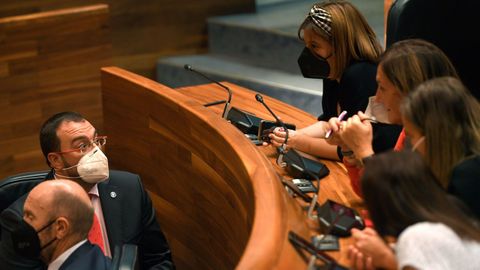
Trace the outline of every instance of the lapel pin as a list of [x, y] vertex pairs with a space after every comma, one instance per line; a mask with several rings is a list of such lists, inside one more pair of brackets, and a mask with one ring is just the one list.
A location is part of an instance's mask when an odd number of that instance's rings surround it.
[[116, 198], [117, 196], [116, 192], [113, 191], [111, 192], [110, 193], [111, 198]]

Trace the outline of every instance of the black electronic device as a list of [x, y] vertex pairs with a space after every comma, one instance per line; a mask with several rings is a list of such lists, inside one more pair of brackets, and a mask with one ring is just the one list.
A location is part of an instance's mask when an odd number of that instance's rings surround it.
[[304, 193], [317, 193], [317, 188], [313, 185], [311, 181], [304, 179], [292, 179], [293, 184], [295, 184], [298, 188], [298, 189]]
[[228, 120], [235, 126], [244, 133], [247, 134], [257, 135], [258, 133], [259, 126], [262, 119], [256, 116], [251, 113], [241, 110], [235, 107], [232, 107], [229, 111], [226, 119]]
[[301, 155], [299, 152], [294, 149], [290, 149], [284, 156], [283, 159], [287, 166], [286, 167], [287, 172], [294, 178], [301, 178], [310, 180], [319, 179], [323, 178], [329, 174], [329, 169], [322, 163], [318, 161], [310, 159]]
[[363, 229], [365, 228], [365, 224], [363, 220], [357, 211], [351, 208], [331, 200], [327, 200], [324, 204], [318, 207], [317, 213], [319, 221], [323, 231], [329, 234], [340, 236], [349, 236], [352, 228]]
[[[266, 142], [270, 143], [270, 138], [268, 135], [273, 132], [274, 129], [278, 127], [282, 127], [283, 126], [279, 123], [275, 121], [265, 120], [261, 120], [260, 123], [258, 131], [258, 138], [263, 141]], [[292, 130], [296, 130], [296, 126], [294, 124], [286, 123], [285, 122], [285, 126], [289, 129]]]
[[312, 238], [313, 245], [318, 249], [324, 251], [336, 251], [340, 250], [339, 238], [336, 236], [328, 234], [324, 235], [318, 235]]
[[294, 246], [297, 251], [304, 250], [317, 258], [325, 264], [319, 269], [338, 270], [346, 270], [349, 269], [337, 263], [335, 259], [324, 252], [318, 249], [314, 246], [308, 241], [294, 232], [290, 230], [288, 236], [290, 242]]
[[312, 198], [308, 196], [303, 192], [299, 189], [299, 187], [292, 182], [284, 179], [282, 179], [282, 183], [298, 196], [302, 198], [305, 202], [310, 203], [312, 202]]

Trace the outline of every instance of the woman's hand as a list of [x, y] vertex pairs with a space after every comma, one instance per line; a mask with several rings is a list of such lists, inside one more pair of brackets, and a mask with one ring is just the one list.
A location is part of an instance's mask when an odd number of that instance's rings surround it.
[[326, 128], [325, 135], [330, 129], [330, 136], [327, 138], [325, 138], [327, 143], [332, 144], [330, 145], [344, 146], [344, 143], [338, 133], [342, 124], [342, 122], [336, 117], [331, 117], [327, 123], [326, 121], [327, 126]]
[[349, 256], [353, 269], [372, 269], [377, 268], [392, 269], [396, 269], [397, 263], [395, 255], [382, 238], [378, 235], [376, 231], [371, 228], [367, 228], [362, 231], [357, 229], [352, 229], [352, 235], [355, 240], [355, 244], [349, 247]]
[[358, 114], [351, 117], [346, 121], [340, 123], [339, 129], [337, 133], [340, 138], [346, 147], [350, 149], [354, 152], [357, 159], [361, 159], [369, 156], [375, 153], [373, 152], [372, 144], [373, 136], [372, 127], [369, 120], [361, 120], [369, 117], [362, 112], [358, 112]]
[[[283, 146], [281, 145], [285, 143], [286, 132], [282, 127], [278, 127], [273, 130], [273, 132], [268, 135], [270, 139], [270, 142], [273, 146], [278, 147]], [[294, 130], [289, 129], [288, 132], [288, 138], [287, 145], [290, 147], [294, 147], [297, 134], [298, 132]]]

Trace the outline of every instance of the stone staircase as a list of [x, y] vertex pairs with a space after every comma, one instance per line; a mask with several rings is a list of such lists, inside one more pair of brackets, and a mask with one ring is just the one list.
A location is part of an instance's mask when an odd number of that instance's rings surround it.
[[[229, 81], [275, 98], [302, 109], [314, 115], [321, 115], [322, 84], [321, 80], [303, 78], [297, 64], [297, 59], [304, 46], [297, 36], [297, 30], [309, 8], [318, 1], [296, 0], [261, 0], [265, 2], [257, 4], [257, 12], [253, 14], [242, 14], [216, 17], [208, 19], [209, 54], [167, 57], [158, 59], [156, 80], [173, 88], [190, 85], [208, 83], [205, 79], [193, 73], [187, 71], [182, 67], [187, 63], [197, 70], [219, 81]], [[354, 0], [353, 2], [365, 15], [378, 34], [383, 32], [383, 0]]]

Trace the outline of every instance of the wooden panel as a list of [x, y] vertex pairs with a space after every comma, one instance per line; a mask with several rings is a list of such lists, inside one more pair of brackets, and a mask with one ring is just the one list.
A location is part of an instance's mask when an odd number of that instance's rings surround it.
[[174, 261], [179, 269], [291, 269], [303, 269], [306, 264], [289, 243], [287, 237], [288, 230], [292, 229], [303, 235], [308, 235], [308, 223], [299, 204], [289, 198], [269, 160], [234, 127], [200, 104], [185, 95], [142, 77], [117, 68], [104, 68], [102, 75], [105, 126], [109, 139], [106, 150], [112, 167], [139, 173], [146, 187], [150, 192], [162, 227], [171, 245]]
[[[206, 0], [202, 1], [192, 0], [175, 1], [171, 0], [144, 0], [140, 2], [135, 0], [109, 0], [101, 2], [110, 5], [111, 15], [111, 33], [113, 49], [113, 60], [116, 65], [154, 79], [156, 62], [160, 56], [202, 53], [207, 52], [207, 37], [206, 22], [207, 18], [212, 16], [255, 11], [255, 0]], [[44, 11], [99, 3], [97, 0], [13, 0], [2, 0], [0, 7], [0, 17], [20, 15]], [[2, 68], [0, 64], [0, 77], [2, 73]]]
[[108, 34], [108, 5], [94, 5], [5, 18], [0, 18], [0, 150], [0, 178], [17, 173], [34, 170], [45, 169], [46, 164], [40, 149], [38, 138], [41, 125], [47, 118], [58, 112], [69, 110], [80, 112], [101, 130], [103, 124], [102, 119], [100, 80], [100, 68], [111, 63], [111, 47]]

